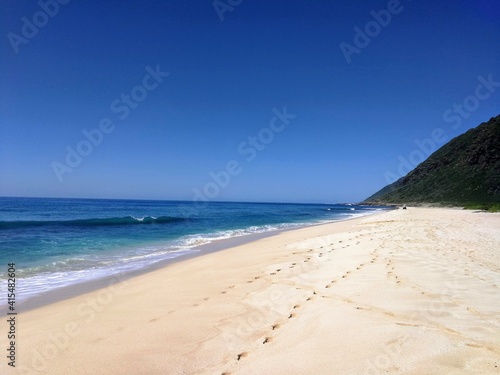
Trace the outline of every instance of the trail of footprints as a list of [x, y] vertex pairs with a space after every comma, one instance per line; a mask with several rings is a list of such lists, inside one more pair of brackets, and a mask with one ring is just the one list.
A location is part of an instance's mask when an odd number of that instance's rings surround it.
[[[306, 254], [306, 259], [301, 260], [303, 263], [307, 263], [311, 261], [313, 255], [317, 255], [318, 258], [324, 258], [325, 253], [330, 253], [335, 250], [334, 243], [330, 243], [330, 247], [327, 251], [322, 245], [319, 249], [310, 249], [306, 251], [299, 251], [291, 253], [288, 257], [293, 256]], [[345, 240], [339, 240], [338, 245], [340, 249], [344, 249], [350, 246], [350, 242], [356, 241], [355, 245], [360, 245], [360, 238], [367, 236], [367, 234], [360, 234]], [[367, 265], [364, 263], [360, 263], [355, 269], [346, 271], [339, 280], [343, 280], [352, 274], [352, 272], [360, 270]], [[210, 297], [204, 297], [202, 300], [192, 304], [191, 307], [197, 307], [210, 300]], [[372, 258], [369, 263], [375, 263], [379, 257], [376, 249], [371, 254]], [[236, 287], [236, 285], [231, 285], [220, 292], [221, 296], [226, 294]], [[247, 285], [253, 283], [260, 279], [263, 276], [255, 276], [254, 278], [246, 281]], [[275, 276], [282, 272], [283, 268], [278, 268], [269, 274], [269, 276]], [[288, 267], [288, 269], [293, 269], [298, 266], [298, 262], [294, 260]], [[333, 280], [324, 287], [330, 289], [337, 280]], [[170, 310], [168, 314], [174, 313], [177, 310]], [[315, 254], [314, 251], [325, 249]], [[311, 300], [310, 296], [306, 301]], [[369, 240], [373, 240], [372, 236]], [[380, 233], [375, 233], [376, 235]]]
[[[300, 310], [303, 306], [300, 304], [294, 304], [290, 309], [289, 313], [270, 326], [268, 332], [264, 332], [260, 342], [262, 346], [273, 342], [276, 332], [291, 320], [297, 317]], [[310, 302], [319, 296], [319, 297], [326, 298], [327, 296], [321, 295], [318, 291], [296, 287], [297, 290], [308, 290], [309, 293], [304, 297], [304, 303]], [[305, 255], [307, 256], [301, 261], [304, 263], [310, 262], [315, 251], [315, 249], [308, 249], [310, 250], [293, 252], [290, 256]], [[326, 253], [330, 253], [335, 250], [333, 243], [330, 243], [329, 250], [325, 249], [325, 246], [322, 246], [318, 249], [317, 258], [324, 258]], [[341, 279], [345, 279], [350, 276], [353, 272], [360, 270], [367, 266], [367, 262], [361, 263], [354, 269], [346, 271], [341, 277]], [[338, 245], [342, 248], [346, 248], [352, 245], [349, 242], [364, 236], [360, 235], [346, 240], [339, 240]], [[249, 355], [248, 351], [236, 354], [236, 361], [241, 361]], [[372, 257], [370, 262], [373, 263], [378, 260], [379, 255], [376, 249], [371, 254]], [[282, 268], [278, 268], [269, 274], [269, 276], [274, 277], [284, 270]], [[293, 269], [298, 266], [298, 261], [293, 261], [288, 266], [289, 269]], [[324, 287], [330, 288], [337, 280], [333, 280]], [[220, 375], [229, 375], [229, 372], [224, 372]], [[355, 244], [360, 245], [360, 240], [357, 240]]]
[[[375, 233], [362, 233], [350, 238], [346, 240], [339, 240], [337, 244], [332, 243], [328, 246], [322, 246], [316, 249], [292, 252], [287, 258], [294, 257], [293, 262], [288, 263], [288, 267], [284, 264], [287, 262], [280, 263], [281, 267], [263, 275], [256, 276], [245, 282], [251, 284], [261, 279], [278, 276], [282, 273], [287, 274], [286, 268], [290, 270], [296, 269], [301, 270], [299, 263], [307, 263], [311, 261], [316, 254], [317, 261], [322, 260], [326, 261], [330, 260], [326, 254], [335, 251], [334, 246], [339, 249], [343, 249], [361, 244], [361, 240], [372, 241], [380, 235], [390, 233], [386, 231], [382, 231]], [[284, 315], [269, 327], [267, 332], [263, 332], [260, 340], [255, 345], [269, 345], [275, 340], [279, 330], [289, 322], [297, 317], [302, 305], [296, 303], [290, 307], [289, 313]], [[332, 279], [329, 283], [325, 285], [325, 289], [330, 289], [337, 283], [346, 280], [356, 272], [361, 270], [366, 267], [377, 262], [381, 256], [378, 251], [383, 248], [385, 241], [382, 240], [381, 244], [371, 252], [369, 260], [358, 264], [355, 268], [346, 271], [337, 279]], [[396, 272], [393, 253], [391, 250], [383, 260], [385, 264], [387, 276], [391, 278], [397, 284], [401, 284], [402, 280]], [[312, 288], [302, 288], [298, 287], [295, 289], [309, 292], [304, 298], [303, 303], [309, 302], [318, 297], [325, 298], [329, 297]], [[250, 351], [245, 351], [236, 354], [234, 358], [238, 362], [243, 360], [250, 355]], [[230, 285], [219, 293], [222, 295], [227, 294], [238, 285]], [[204, 302], [210, 300], [210, 297], [206, 297], [191, 306], [197, 307]], [[219, 375], [231, 375], [231, 372], [223, 372]], [[364, 310], [364, 307], [355, 307], [359, 310]], [[175, 312], [175, 310], [170, 310], [169, 314]], [[428, 292], [420, 291], [424, 295]], [[296, 259], [300, 255], [302, 259]], [[150, 321], [156, 321], [156, 318]]]
[[[307, 263], [311, 261], [316, 254], [318, 260], [329, 261], [328, 257], [325, 257], [326, 253], [330, 253], [336, 250], [334, 246], [343, 249], [350, 247], [354, 241], [356, 246], [360, 244], [362, 238], [369, 234], [360, 234], [345, 240], [339, 240], [337, 245], [331, 242], [329, 246], [322, 246], [317, 249], [311, 249], [303, 251], [296, 251], [288, 255], [288, 258], [293, 257], [293, 262], [288, 263], [287, 269], [292, 270], [296, 268], [300, 271], [299, 263]], [[290, 307], [289, 313], [284, 315], [269, 327], [267, 332], [263, 332], [262, 338], [260, 340], [260, 345], [269, 345], [274, 341], [279, 330], [286, 324], [297, 317], [300, 310], [304, 306], [299, 303], [296, 303]], [[369, 264], [375, 263], [379, 258], [378, 250], [376, 249], [370, 253], [371, 259], [366, 262], [359, 263], [354, 269], [348, 270], [337, 280], [334, 279], [324, 287], [331, 288], [335, 283], [346, 279], [356, 271], [360, 271]], [[297, 290], [306, 291], [309, 293], [304, 297], [303, 303], [309, 302], [318, 297], [327, 298], [328, 296], [323, 295], [314, 288], [310, 288], [296, 287]], [[253, 283], [262, 278], [275, 277], [279, 275], [285, 271], [282, 262], [280, 267], [264, 275], [255, 276], [254, 278], [246, 281], [247, 285]], [[250, 355], [249, 351], [245, 351], [236, 354], [234, 358], [238, 362], [243, 360]], [[223, 295], [237, 287], [237, 285], [231, 285], [219, 293]], [[197, 307], [202, 303], [209, 300], [211, 297], [206, 297], [200, 302], [193, 304], [193, 307]], [[306, 255], [301, 261], [295, 258]], [[221, 375], [230, 375], [230, 372], [222, 372]], [[370, 236], [369, 241], [375, 239]], [[363, 309], [358, 306], [357, 309]]]
[[[273, 342], [275, 338], [272, 334], [274, 331], [274, 333], [284, 326], [289, 320], [297, 317], [297, 311], [303, 306], [299, 304], [294, 304], [291, 308], [288, 316], [284, 316], [276, 322], [269, 327], [269, 331], [264, 333], [260, 341], [261, 345], [265, 345]], [[240, 361], [249, 356], [249, 351], [239, 352], [241, 353], [236, 354], [235, 361]], [[312, 292], [305, 300], [305, 302], [313, 300], [313, 296], [317, 294], [316, 292]], [[229, 372], [222, 372], [221, 375], [230, 374]]]

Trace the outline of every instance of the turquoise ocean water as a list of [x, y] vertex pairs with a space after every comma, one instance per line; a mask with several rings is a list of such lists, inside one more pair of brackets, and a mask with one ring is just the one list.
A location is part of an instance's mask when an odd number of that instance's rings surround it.
[[337, 204], [281, 204], [261, 203], [197, 202], [76, 199], [22, 198], [0, 198], [0, 283], [4, 287], [8, 263], [16, 263], [17, 273], [17, 295], [20, 300], [57, 288], [118, 273], [140, 269], [161, 261], [200, 251], [198, 247], [216, 240], [343, 220], [373, 213], [388, 208]]

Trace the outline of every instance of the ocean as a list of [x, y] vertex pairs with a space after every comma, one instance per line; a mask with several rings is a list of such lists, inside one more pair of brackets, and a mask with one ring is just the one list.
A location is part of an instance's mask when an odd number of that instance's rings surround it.
[[0, 197], [0, 279], [1, 291], [6, 285], [8, 263], [16, 263], [16, 298], [21, 301], [42, 293], [66, 286], [125, 272], [141, 269], [162, 261], [201, 252], [200, 246], [217, 240], [344, 220], [374, 213], [388, 207], [373, 207], [344, 204], [287, 204], [279, 203], [189, 202], [167, 201], [82, 199], [23, 198]]

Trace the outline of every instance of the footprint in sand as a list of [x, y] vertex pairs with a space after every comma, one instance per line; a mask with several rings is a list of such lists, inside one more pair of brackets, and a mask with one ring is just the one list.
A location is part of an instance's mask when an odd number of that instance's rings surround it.
[[266, 337], [263, 342], [263, 344], [269, 343], [271, 340], [271, 338], [267, 337]]
[[237, 359], [238, 361], [248, 356], [248, 353], [247, 352], [243, 352], [237, 355]]
[[289, 319], [290, 319], [296, 316], [296, 314], [292, 313], [291, 313], [288, 318]]
[[222, 291], [221, 294], [226, 294], [228, 292], [226, 291]]
[[207, 297], [202, 300], [207, 301], [211, 298]]
[[406, 326], [414, 327], [418, 327], [420, 326], [416, 324], [404, 323], [398, 322], [394, 324], [397, 324], [395, 325]]
[[293, 306], [293, 309], [296, 309], [301, 307], [301, 305], [297, 305]]
[[271, 328], [272, 330], [276, 330], [280, 328], [281, 327], [280, 324], [274, 324]]

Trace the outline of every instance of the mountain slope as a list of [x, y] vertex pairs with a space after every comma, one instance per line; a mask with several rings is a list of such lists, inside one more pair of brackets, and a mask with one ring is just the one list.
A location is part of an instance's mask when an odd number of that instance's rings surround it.
[[493, 204], [500, 203], [500, 115], [482, 124], [453, 139], [432, 154], [412, 171], [392, 184], [388, 185], [367, 199], [362, 203], [371, 204], [398, 204], [433, 203], [459, 205], [480, 204]]

